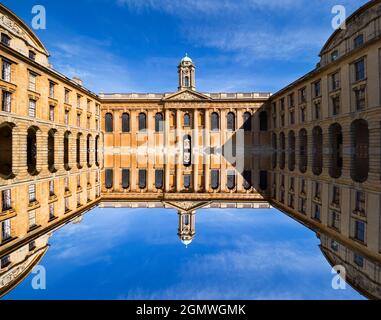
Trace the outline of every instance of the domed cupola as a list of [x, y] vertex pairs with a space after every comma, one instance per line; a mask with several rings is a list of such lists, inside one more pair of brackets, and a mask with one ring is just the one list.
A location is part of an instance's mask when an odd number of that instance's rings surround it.
[[191, 58], [186, 54], [184, 58], [183, 57], [178, 67], [179, 79], [179, 83], [178, 90], [182, 90], [187, 89], [194, 90], [196, 89], [195, 82], [195, 66]]

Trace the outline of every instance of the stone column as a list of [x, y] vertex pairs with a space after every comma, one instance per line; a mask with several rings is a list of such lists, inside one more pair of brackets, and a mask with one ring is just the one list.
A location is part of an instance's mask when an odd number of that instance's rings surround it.
[[64, 162], [64, 133], [60, 131], [56, 131], [54, 135], [54, 166], [58, 173], [60, 174], [64, 172], [63, 164]]
[[181, 184], [182, 168], [182, 156], [181, 152], [182, 148], [181, 146], [182, 142], [181, 135], [182, 129], [180, 124], [181, 122], [181, 112], [180, 110], [176, 110], [176, 137], [177, 149], [177, 153], [176, 160], [177, 158], [176, 165], [176, 190], [177, 192], [181, 192], [182, 188]]
[[41, 130], [41, 129], [36, 132], [37, 155], [36, 158], [36, 169], [40, 174], [41, 175], [46, 175], [49, 173], [48, 170], [48, 134], [44, 127], [44, 131]]
[[193, 150], [194, 150], [192, 158], [194, 164], [193, 165], [193, 180], [194, 192], [198, 192], [199, 186], [198, 182], [199, 166], [199, 154], [198, 150], [199, 146], [199, 132], [198, 123], [199, 111], [195, 108], [193, 118], [194, 122], [193, 129], [193, 140], [192, 138]]
[[[204, 160], [203, 158], [204, 168], [204, 181], [205, 183], [204, 188], [205, 192], [210, 192], [210, 157], [209, 152], [203, 154]], [[210, 147], [210, 112], [207, 108], [205, 111], [205, 119], [204, 117], [205, 122], [204, 139], [204, 143], [203, 148], [204, 146], [204, 153], [205, 149], [209, 149]]]
[[170, 110], [166, 109], [165, 112], [165, 121], [164, 126], [165, 124], [164, 141], [164, 165], [165, 177], [164, 181], [165, 185], [165, 192], [169, 192], [170, 190], [170, 166], [169, 159], [170, 161], [169, 153], [170, 143], [169, 145], [170, 133]]
[[27, 166], [27, 124], [20, 123], [17, 127], [13, 128], [12, 133], [12, 170], [15, 175], [17, 180], [23, 180], [28, 177]]

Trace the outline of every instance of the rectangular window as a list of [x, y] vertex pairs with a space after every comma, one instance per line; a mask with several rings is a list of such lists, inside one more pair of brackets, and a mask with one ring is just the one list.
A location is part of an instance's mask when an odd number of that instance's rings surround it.
[[70, 211], [69, 200], [68, 196], [67, 198], [66, 196], [64, 203], [65, 207], [65, 212], [66, 212]]
[[295, 124], [295, 118], [294, 113], [295, 112], [291, 111], [289, 113], [289, 120], [291, 125]]
[[299, 90], [299, 103], [301, 104], [306, 103], [307, 99], [306, 93], [306, 89], [305, 87]]
[[67, 178], [65, 178], [64, 183], [65, 187], [65, 191], [69, 191], [69, 179]]
[[364, 38], [363, 34], [362, 34], [358, 35], [358, 36], [354, 38], [354, 48], [357, 48], [363, 45], [364, 43]]
[[36, 245], [35, 241], [31, 241], [28, 246], [29, 247], [29, 251], [33, 251], [36, 247]]
[[64, 99], [65, 104], [70, 104], [69, 95], [70, 97], [70, 90], [66, 89], [65, 88]]
[[7, 255], [1, 258], [1, 268], [5, 268], [11, 263], [10, 256], [11, 255]]
[[164, 170], [160, 169], [156, 169], [155, 172], [155, 188], [158, 189], [162, 189], [163, 185], [163, 180]]
[[337, 243], [335, 240], [331, 240], [331, 249], [336, 252], [338, 251], [339, 247], [338, 241]]
[[11, 238], [11, 226], [10, 221], [9, 219], [4, 221], [0, 224], [2, 224], [1, 229], [2, 227], [2, 241], [5, 241]]
[[355, 72], [355, 81], [365, 80], [365, 60], [363, 59], [354, 64]]
[[11, 81], [11, 65], [8, 61], [4, 60], [2, 60], [2, 80], [9, 82]]
[[340, 206], [340, 188], [336, 186], [333, 186], [332, 195], [332, 204], [334, 204], [336, 206]]
[[11, 93], [7, 91], [2, 91], [2, 111], [6, 112], [10, 112], [11, 110]]
[[5, 211], [11, 209], [11, 190], [9, 189], [2, 191], [2, 211]]
[[139, 188], [141, 189], [145, 189], [146, 187], [146, 170], [144, 169], [140, 169], [139, 172]]
[[219, 187], [219, 170], [211, 170], [211, 188], [214, 189], [218, 189]]
[[81, 205], [81, 193], [77, 193], [77, 207], [80, 207]]
[[320, 102], [316, 102], [315, 104], [314, 102], [315, 119], [317, 119], [317, 120], [321, 118], [321, 104]]
[[30, 50], [29, 53], [29, 57], [31, 60], [35, 60], [36, 58], [36, 53], [34, 51]]
[[294, 93], [293, 93], [289, 95], [288, 98], [288, 105], [289, 107], [293, 107], [294, 105]]
[[87, 129], [90, 129], [90, 117], [87, 117]]
[[331, 91], [334, 91], [340, 89], [340, 76], [339, 72], [337, 72], [331, 75]]
[[314, 216], [313, 218], [318, 221], [320, 222], [321, 220], [321, 214], [320, 207], [319, 205], [315, 205], [314, 212]]
[[55, 94], [55, 85], [54, 83], [50, 81], [49, 84], [49, 96], [50, 98], [54, 98]]
[[362, 268], [364, 265], [364, 260], [363, 256], [360, 255], [356, 253], [354, 255], [354, 263], [358, 266]]
[[77, 107], [80, 108], [81, 108], [81, 96], [79, 95], [77, 95]]
[[[130, 170], [128, 169], [122, 169], [122, 188], [124, 189], [128, 189], [130, 185]], [[96, 177], [98, 180], [98, 175]], [[98, 181], [99, 180], [95, 181], [98, 182]]]
[[365, 108], [366, 101], [365, 92], [365, 88], [355, 89], [355, 94], [356, 110], [359, 111], [364, 110]]
[[316, 181], [315, 186], [315, 197], [316, 199], [320, 199], [321, 197], [321, 190], [320, 183], [317, 183]]
[[334, 115], [338, 115], [340, 112], [340, 96], [336, 96], [331, 98], [332, 106], [332, 114]]
[[306, 118], [306, 110], [305, 108], [301, 108], [300, 111], [300, 119], [302, 123], [305, 122]]
[[79, 114], [77, 114], [77, 126], [80, 127], [81, 125], [81, 115]]
[[1, 35], [1, 43], [6, 46], [10, 46], [10, 44], [11, 38], [7, 35], [3, 33]]
[[362, 242], [365, 242], [365, 222], [358, 220], [356, 220], [355, 223], [355, 239]]
[[317, 81], [313, 84], [314, 93], [314, 96], [315, 98], [321, 96], [321, 80], [319, 80]]
[[64, 119], [65, 125], [68, 125], [69, 123], [69, 111], [65, 110]]
[[34, 184], [30, 184], [28, 188], [29, 194], [29, 202], [33, 202], [36, 201], [36, 185]]
[[338, 50], [334, 50], [331, 54], [331, 62], [336, 61], [338, 59], [339, 55], [339, 54]]
[[36, 226], [36, 212], [35, 210], [31, 210], [28, 215], [29, 227], [30, 229]]
[[340, 230], [340, 213], [337, 212], [333, 210], [331, 210], [330, 215], [330, 226], [335, 229], [338, 230]]
[[54, 121], [54, 108], [55, 110], [54, 106], [51, 105], [49, 108], [49, 119], [50, 121]]
[[356, 191], [356, 198], [355, 209], [356, 211], [365, 213], [365, 197], [365, 193], [360, 191]]
[[55, 217], [54, 210], [54, 204], [50, 204], [49, 207], [49, 219], [53, 219]]
[[49, 182], [49, 195], [52, 196], [55, 194], [54, 191], [54, 181], [52, 180], [50, 181]]
[[29, 75], [28, 89], [32, 91], [36, 91], [36, 83], [37, 75], [35, 74], [30, 72]]
[[191, 175], [187, 174], [186, 173], [183, 177], [184, 183], [184, 187], [185, 189], [189, 189], [191, 186]]
[[29, 101], [29, 107], [28, 111], [29, 117], [35, 117], [36, 115], [36, 101], [31, 99]]

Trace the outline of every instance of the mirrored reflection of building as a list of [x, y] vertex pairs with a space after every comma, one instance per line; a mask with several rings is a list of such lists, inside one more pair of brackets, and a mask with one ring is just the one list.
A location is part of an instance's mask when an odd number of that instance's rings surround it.
[[196, 91], [196, 65], [187, 54], [178, 64], [178, 90], [171, 93], [139, 93], [96, 94], [86, 89], [79, 78], [70, 79], [56, 71], [49, 63], [47, 50], [32, 30], [12, 12], [0, 4], [1, 109], [0, 114], [0, 260], [0, 294], [8, 291], [21, 281], [46, 252], [49, 234], [69, 221], [80, 223], [82, 214], [95, 206], [122, 208], [172, 208], [178, 211], [178, 237], [187, 247], [195, 239], [197, 208], [266, 208], [273, 206], [315, 231], [320, 238], [322, 252], [332, 265], [341, 264], [346, 267], [349, 283], [367, 297], [380, 298], [380, 276], [381, 150], [381, 32], [380, 23], [381, 1], [375, 0], [367, 3], [347, 19], [347, 29], [335, 31], [320, 52], [320, 61], [314, 70], [273, 95], [266, 93], [203, 93]]

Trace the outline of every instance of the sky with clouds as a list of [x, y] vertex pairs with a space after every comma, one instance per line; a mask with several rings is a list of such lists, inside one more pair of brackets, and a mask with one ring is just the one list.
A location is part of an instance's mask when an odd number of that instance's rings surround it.
[[101, 209], [97, 208], [86, 214], [80, 224], [67, 225], [52, 235], [48, 252], [39, 264], [46, 268], [46, 290], [32, 290], [32, 274], [4, 298], [11, 299], [160, 299], [168, 300], [189, 299], [364, 299], [348, 285], [345, 290], [334, 290], [331, 285], [333, 277], [330, 266], [319, 249], [319, 241], [315, 233], [274, 209], [203, 209], [196, 212], [196, 238], [186, 249], [177, 236], [178, 218], [176, 210], [164, 209]]
[[40, 0], [2, 0], [5, 4], [30, 25], [33, 17], [31, 11], [34, 4], [44, 5], [47, 13], [47, 29], [35, 31], [50, 51], [53, 68], [71, 77], [80, 76], [88, 88], [95, 92], [166, 92], [175, 91], [177, 87], [177, 65], [186, 52], [197, 64], [197, 90], [204, 92], [220, 92], [255, 91], [274, 92], [313, 69], [318, 61], [318, 53], [331, 33], [332, 7], [337, 4], [344, 5], [348, 15], [367, 1], [363, 0], [178, 0], [68, 0], [62, 1]]

